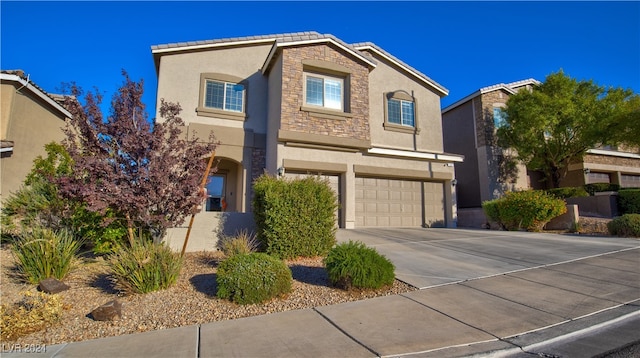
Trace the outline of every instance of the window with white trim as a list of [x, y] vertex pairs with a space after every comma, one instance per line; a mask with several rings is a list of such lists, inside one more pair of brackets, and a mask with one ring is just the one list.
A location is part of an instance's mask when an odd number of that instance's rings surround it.
[[217, 109], [234, 112], [244, 112], [244, 106], [245, 86], [241, 84], [210, 80], [206, 80], [205, 83], [204, 107]]
[[410, 101], [392, 98], [387, 99], [387, 119], [388, 123], [396, 124], [411, 127], [415, 127], [415, 109], [414, 102]]
[[307, 105], [323, 107], [329, 109], [344, 110], [344, 80], [343, 78], [313, 73], [305, 73], [305, 104]]

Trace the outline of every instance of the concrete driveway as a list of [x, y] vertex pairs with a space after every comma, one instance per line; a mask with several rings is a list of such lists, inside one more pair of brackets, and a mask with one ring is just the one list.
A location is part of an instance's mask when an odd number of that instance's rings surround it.
[[[496, 231], [486, 230], [402, 228], [368, 228], [370, 229], [339, 230], [337, 234], [338, 242], [356, 240], [376, 249], [392, 261], [396, 267], [396, 278], [421, 289], [440, 285], [460, 282], [557, 264], [640, 247], [640, 240], [636, 239], [579, 235], [565, 235], [541, 233]], [[637, 258], [636, 265], [640, 265], [640, 259], [636, 251], [631, 256]]]

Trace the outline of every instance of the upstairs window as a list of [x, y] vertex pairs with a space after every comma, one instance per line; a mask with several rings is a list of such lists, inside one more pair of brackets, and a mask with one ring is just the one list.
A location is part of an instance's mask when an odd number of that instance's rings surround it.
[[387, 104], [387, 117], [388, 123], [401, 125], [411, 127], [415, 127], [415, 115], [414, 102], [412, 101], [401, 100], [392, 98], [389, 98]]
[[344, 80], [341, 78], [317, 74], [305, 74], [305, 104], [309, 105], [322, 107], [330, 109], [343, 110], [344, 106]]
[[220, 73], [201, 73], [200, 76], [198, 106], [196, 109], [198, 116], [210, 117], [224, 119], [243, 121], [247, 120], [248, 116], [247, 114], [248, 110], [247, 102], [249, 81], [240, 77], [232, 75]]
[[413, 95], [413, 91], [401, 90], [384, 93], [384, 125], [385, 130], [417, 135], [421, 131], [418, 127], [419, 120], [418, 115], [418, 107], [417, 100]]
[[493, 115], [494, 125], [496, 129], [501, 127], [505, 125], [506, 123], [505, 115], [502, 109], [503, 108], [495, 107], [493, 109]]
[[204, 107], [236, 112], [244, 112], [244, 101], [245, 87], [241, 84], [225, 82], [210, 80], [206, 80], [205, 97]]

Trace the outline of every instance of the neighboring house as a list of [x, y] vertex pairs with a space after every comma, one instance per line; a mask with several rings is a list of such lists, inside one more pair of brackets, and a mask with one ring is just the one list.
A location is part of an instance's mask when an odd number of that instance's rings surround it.
[[[347, 44], [332, 35], [307, 32], [225, 39], [152, 46], [158, 79], [157, 99], [180, 103], [189, 134], [197, 133], [203, 139], [212, 131], [221, 142], [216, 151], [219, 169], [210, 179], [208, 186], [209, 198], [201, 214], [197, 215], [194, 230], [211, 238], [211, 231], [220, 219], [223, 202], [226, 208], [224, 232], [236, 227], [228, 222], [241, 220], [241, 226], [251, 223], [252, 182], [264, 172], [289, 177], [313, 174], [327, 178], [339, 197], [338, 225], [342, 228], [379, 226], [452, 227], [456, 225], [456, 211], [453, 163], [462, 162], [462, 156], [444, 153], [439, 100], [449, 92], [438, 83], [371, 43]], [[174, 247], [182, 243], [184, 231], [173, 230], [168, 239]]]
[[26, 77], [23, 71], [1, 71], [0, 76], [1, 81], [0, 96], [0, 130], [1, 144], [0, 175], [0, 195], [3, 199], [20, 188], [26, 176], [32, 168], [34, 159], [38, 156], [46, 156], [44, 145], [53, 141], [60, 142], [66, 137], [62, 131], [66, 120], [72, 116], [53, 96], [47, 93]]
[[[495, 142], [495, 132], [502, 119], [500, 109], [506, 106], [508, 98], [520, 90], [528, 90], [541, 83], [534, 78], [505, 84], [503, 83], [482, 88], [443, 109], [442, 113], [445, 151], [459, 153], [465, 156], [465, 161], [455, 166], [458, 184], [456, 188], [459, 219], [459, 226], [478, 226], [485, 223], [480, 208], [483, 201], [495, 199], [503, 195], [506, 191], [531, 188], [538, 189], [544, 188], [540, 173], [528, 171], [524, 165], [518, 164], [516, 168], [509, 168], [503, 157], [514, 154], [498, 147]], [[640, 156], [634, 151], [610, 149], [591, 149], [581, 162], [570, 164], [568, 173], [561, 183], [561, 186], [578, 186], [590, 183], [605, 182], [619, 184], [624, 187], [640, 187]]]

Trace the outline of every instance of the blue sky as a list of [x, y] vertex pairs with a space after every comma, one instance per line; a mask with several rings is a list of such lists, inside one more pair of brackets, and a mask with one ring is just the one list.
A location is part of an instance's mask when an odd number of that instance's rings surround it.
[[121, 69], [125, 69], [134, 80], [144, 79], [147, 110], [153, 117], [155, 103], [156, 77], [150, 47], [158, 44], [266, 34], [308, 31], [333, 34], [347, 43], [371, 41], [450, 90], [450, 94], [441, 100], [444, 107], [484, 86], [530, 78], [543, 81], [546, 75], [561, 69], [571, 77], [594, 81], [601, 85], [629, 88], [640, 94], [640, 2], [506, 2], [392, 2], [340, 1], [318, 2], [244, 2], [180, 2], [158, 1], [128, 2], [60, 2], [4, 1], [0, 1], [0, 65], [2, 70], [21, 69], [37, 84], [48, 92], [56, 93], [61, 83], [75, 81], [86, 89], [99, 88], [107, 102], [122, 83]]

